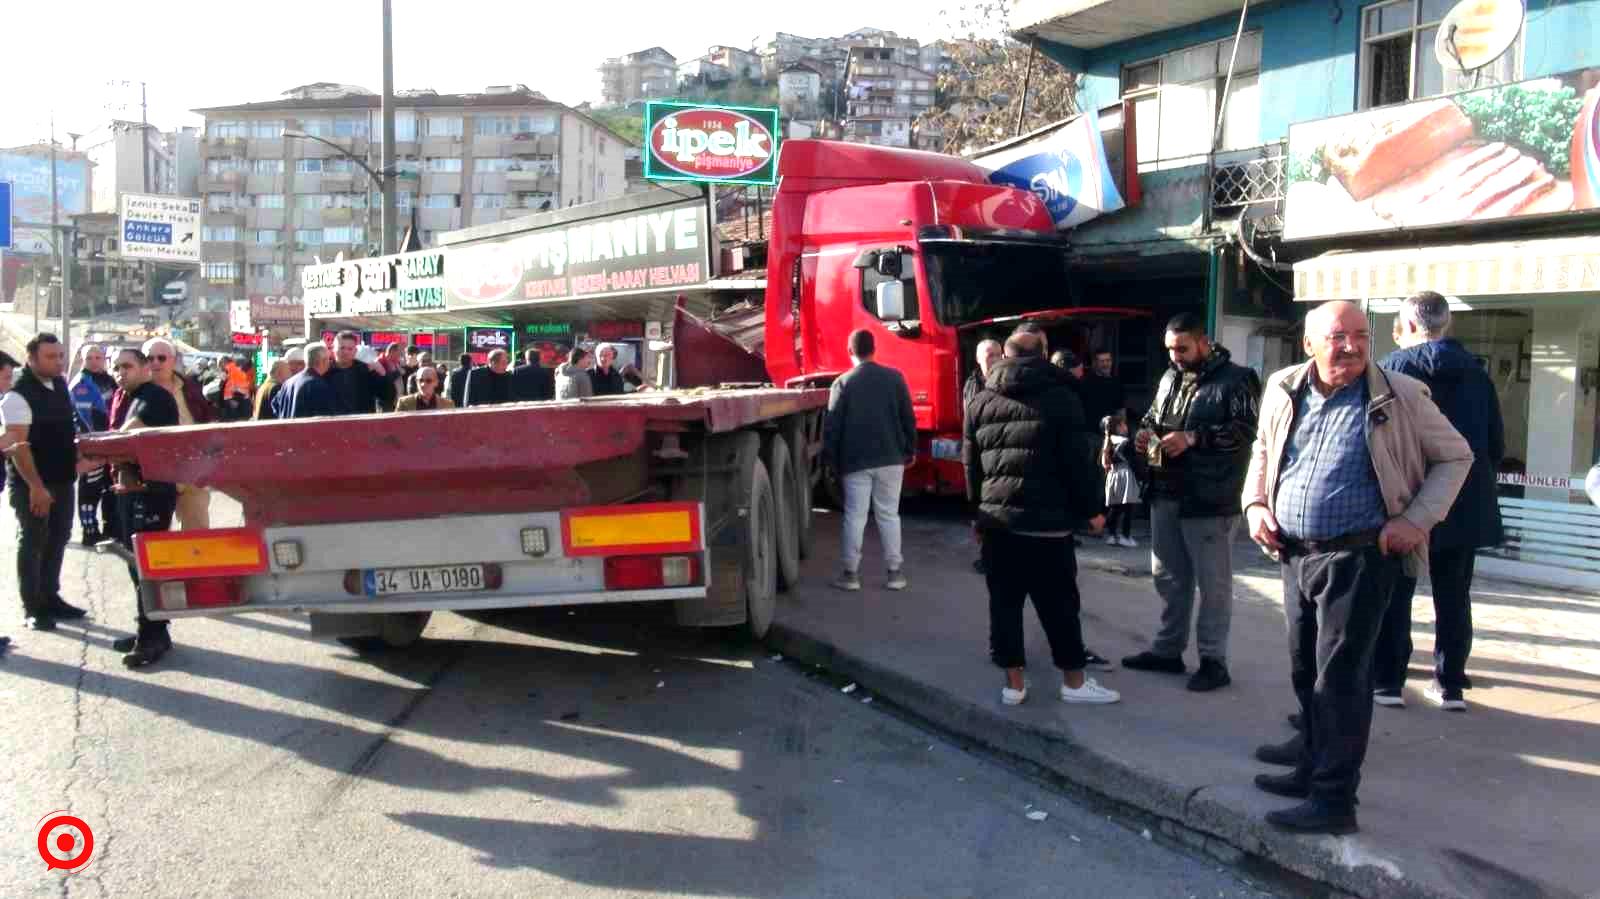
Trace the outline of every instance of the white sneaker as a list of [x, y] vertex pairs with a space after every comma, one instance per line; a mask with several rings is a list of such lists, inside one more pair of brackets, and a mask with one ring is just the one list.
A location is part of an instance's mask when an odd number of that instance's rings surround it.
[[1119, 702], [1121, 693], [1101, 686], [1094, 678], [1086, 678], [1082, 687], [1074, 689], [1063, 684], [1060, 688], [1059, 695], [1062, 702], [1085, 704], [1109, 704]]
[[1016, 706], [1022, 704], [1027, 699], [1027, 686], [1020, 690], [1013, 689], [1008, 686], [1002, 688], [1001, 697], [1002, 704], [1008, 706]]
[[1118, 538], [1119, 545], [1126, 548], [1134, 548], [1138, 547], [1138, 543], [1130, 537], [1125, 537]]
[[1381, 706], [1396, 708], [1404, 708], [1406, 704], [1403, 694], [1397, 690], [1387, 689], [1374, 690], [1373, 699], [1374, 703]]
[[1120, 545], [1117, 537], [1109, 534], [1105, 536], [1103, 541], [1105, 545], [1112, 546]]
[[1424, 691], [1424, 695], [1427, 700], [1444, 710], [1453, 711], [1464, 711], [1468, 708], [1461, 691], [1445, 690], [1436, 683], [1432, 683]]

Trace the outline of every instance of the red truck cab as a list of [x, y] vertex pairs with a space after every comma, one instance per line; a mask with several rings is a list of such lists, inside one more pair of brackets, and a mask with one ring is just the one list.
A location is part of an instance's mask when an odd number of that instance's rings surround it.
[[[877, 361], [902, 371], [909, 385], [919, 434], [918, 458], [905, 477], [907, 492], [960, 493], [963, 483], [960, 461], [962, 381], [974, 366], [975, 323], [1071, 306], [1066, 250], [1043, 203], [1033, 193], [989, 183], [984, 170], [966, 160], [934, 153], [829, 141], [795, 140], [783, 144], [768, 253], [765, 351], [767, 370], [774, 384], [823, 383], [851, 367], [845, 336], [860, 327], [876, 335]], [[899, 280], [900, 308], [879, 309], [878, 285]]]

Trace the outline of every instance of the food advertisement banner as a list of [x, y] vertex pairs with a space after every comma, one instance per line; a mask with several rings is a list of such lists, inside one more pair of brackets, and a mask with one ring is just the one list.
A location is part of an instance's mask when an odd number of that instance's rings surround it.
[[341, 261], [303, 268], [301, 276], [304, 307], [312, 316], [360, 316], [443, 309], [444, 305], [445, 252], [440, 250], [425, 250], [406, 254]]
[[704, 201], [697, 199], [615, 215], [549, 226], [502, 239], [447, 247], [448, 266], [444, 273], [449, 309], [460, 310], [524, 303], [647, 293], [695, 286], [710, 279], [710, 234]]
[[1289, 164], [1284, 239], [1289, 240], [1324, 238], [1344, 234], [1423, 229], [1520, 217], [1600, 212], [1600, 114], [1595, 110], [1600, 93], [1600, 67], [1291, 126], [1289, 137]]

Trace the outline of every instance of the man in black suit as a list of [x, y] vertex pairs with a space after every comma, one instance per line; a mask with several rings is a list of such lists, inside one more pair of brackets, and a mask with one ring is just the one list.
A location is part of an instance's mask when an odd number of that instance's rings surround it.
[[555, 390], [554, 375], [552, 371], [542, 367], [539, 362], [539, 349], [529, 349], [525, 351], [525, 363], [512, 370], [512, 395], [514, 401], [541, 401], [553, 399]]
[[464, 391], [464, 407], [472, 407], [513, 402], [512, 383], [512, 374], [509, 370], [510, 355], [506, 350], [496, 349], [488, 355], [488, 365], [473, 370], [468, 374]]
[[473, 362], [471, 354], [463, 354], [459, 357], [458, 366], [449, 373], [447, 380], [447, 389], [449, 397], [458, 408], [463, 407], [467, 378], [473, 367]]

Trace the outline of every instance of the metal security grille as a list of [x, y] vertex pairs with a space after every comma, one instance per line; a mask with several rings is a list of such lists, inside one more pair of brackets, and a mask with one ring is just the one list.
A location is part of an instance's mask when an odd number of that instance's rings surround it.
[[[1278, 144], [1234, 154], [1218, 154], [1213, 172], [1212, 187], [1212, 208], [1219, 212], [1259, 203], [1281, 203], [1286, 189], [1285, 158], [1282, 145]], [[1256, 154], [1254, 158], [1248, 158], [1244, 154]]]

